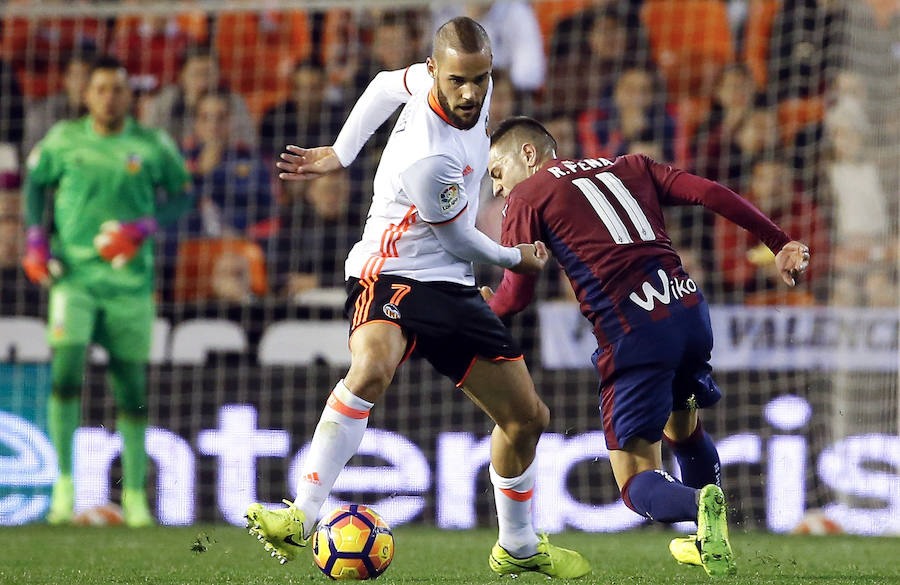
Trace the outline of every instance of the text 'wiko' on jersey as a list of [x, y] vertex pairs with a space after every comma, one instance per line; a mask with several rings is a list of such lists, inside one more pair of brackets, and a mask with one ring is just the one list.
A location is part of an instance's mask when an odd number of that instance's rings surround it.
[[510, 192], [503, 222], [502, 244], [507, 245], [543, 240], [569, 276], [584, 315], [591, 321], [596, 338], [601, 347], [645, 324], [661, 320], [702, 301], [702, 295], [695, 281], [686, 273], [666, 231], [662, 207], [668, 205], [702, 204], [754, 233], [773, 250], [778, 250], [790, 239], [778, 227], [741, 197], [718, 184], [652, 160], [644, 155], [627, 155], [614, 159], [553, 160], [546, 163], [535, 175], [520, 183]]

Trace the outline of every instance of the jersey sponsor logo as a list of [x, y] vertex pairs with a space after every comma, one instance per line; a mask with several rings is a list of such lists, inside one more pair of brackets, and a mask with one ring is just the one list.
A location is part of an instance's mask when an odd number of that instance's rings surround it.
[[691, 278], [683, 279], [675, 278], [669, 279], [667, 274], [662, 269], [658, 269], [657, 274], [660, 281], [661, 290], [656, 289], [654, 285], [647, 281], [642, 284], [643, 298], [635, 292], [630, 293], [629, 299], [646, 311], [653, 311], [658, 300], [662, 305], [667, 305], [674, 301], [697, 291], [697, 285]]
[[384, 305], [382, 309], [384, 314], [389, 318], [397, 321], [400, 317], [400, 312], [398, 308], [395, 304], [389, 302]]
[[128, 153], [126, 161], [126, 167], [127, 171], [131, 174], [137, 174], [141, 170], [142, 164], [142, 159], [139, 154], [133, 153]]
[[54, 323], [51, 327], [51, 335], [54, 341], [59, 341], [63, 339], [66, 334], [66, 329], [63, 323]]
[[458, 204], [460, 200], [459, 193], [459, 185], [454, 184], [452, 185], [448, 185], [440, 192], [439, 197], [440, 207], [441, 213], [447, 213], [455, 208]]
[[467, 164], [462, 173], [464, 177], [467, 176], [473, 172], [473, 170], [471, 166]]

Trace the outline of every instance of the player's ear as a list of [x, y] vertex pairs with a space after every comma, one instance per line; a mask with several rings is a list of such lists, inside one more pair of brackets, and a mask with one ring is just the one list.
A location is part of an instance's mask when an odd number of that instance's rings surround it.
[[526, 167], [531, 167], [535, 166], [537, 159], [537, 151], [534, 145], [527, 142], [522, 145], [521, 155], [525, 163]]
[[426, 59], [426, 66], [428, 73], [432, 78], [436, 78], [436, 64], [434, 60], [430, 55]]

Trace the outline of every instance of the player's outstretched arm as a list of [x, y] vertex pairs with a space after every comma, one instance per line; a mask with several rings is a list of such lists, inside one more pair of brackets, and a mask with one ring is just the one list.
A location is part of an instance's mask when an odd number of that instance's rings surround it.
[[784, 282], [790, 286], [795, 286], [798, 279], [806, 270], [809, 264], [810, 256], [809, 248], [801, 242], [797, 241], [790, 241], [782, 247], [775, 257], [776, 267]]
[[288, 146], [276, 166], [283, 171], [278, 175], [281, 179], [291, 181], [312, 179], [350, 165], [369, 138], [393, 113], [398, 107], [406, 103], [412, 94], [431, 83], [425, 64], [419, 63], [402, 70], [379, 72], [357, 101], [344, 124], [333, 146], [325, 146], [314, 148], [303, 148], [293, 145]]
[[282, 172], [278, 175], [282, 180], [291, 181], [297, 181], [313, 179], [340, 169], [343, 167], [332, 146], [326, 146], [306, 149], [293, 145], [288, 145], [285, 152], [281, 154], [281, 160], [276, 165]]
[[[455, 257], [471, 262], [496, 265], [510, 269], [516, 268], [524, 272], [539, 271], [542, 265], [536, 253], [534, 245], [526, 244], [515, 247], [503, 247], [466, 221], [455, 219], [444, 223], [432, 223], [432, 230], [444, 249]], [[459, 216], [469, 212], [466, 208], [460, 211]]]
[[660, 190], [662, 202], [668, 204], [681, 204], [702, 205], [752, 233], [764, 243], [776, 255], [790, 240], [789, 236], [777, 225], [751, 203], [736, 193], [719, 183], [658, 163], [645, 157], [649, 170]]

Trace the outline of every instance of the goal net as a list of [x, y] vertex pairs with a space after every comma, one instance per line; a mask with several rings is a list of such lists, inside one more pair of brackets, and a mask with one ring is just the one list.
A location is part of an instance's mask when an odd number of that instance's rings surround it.
[[[25, 246], [20, 191], [28, 155], [55, 122], [85, 115], [81, 94], [92, 57], [114, 54], [130, 72], [137, 121], [167, 130], [186, 157], [198, 205], [156, 236], [157, 312], [149, 372], [149, 487], [155, 513], [165, 525], [217, 520], [238, 524], [248, 503], [292, 498], [301, 460], [328, 394], [349, 363], [342, 260], [359, 236], [372, 195], [372, 179], [394, 118], [374, 135], [355, 163], [341, 173], [309, 183], [282, 183], [273, 165], [285, 144], [330, 145], [354, 101], [377, 72], [425, 60], [435, 27], [461, 13], [479, 19], [492, 37], [495, 79], [490, 124], [519, 113], [538, 117], [557, 138], [563, 158], [608, 157], [640, 152], [723, 183], [742, 194], [813, 251], [809, 275], [793, 289], [777, 281], [772, 253], [742, 230], [699, 208], [669, 208], [666, 223], [675, 247], [710, 303], [716, 343], [712, 366], [725, 398], [701, 417], [718, 446], [734, 524], [740, 528], [790, 532], [815, 508], [851, 533], [900, 533], [900, 403], [898, 399], [898, 196], [900, 189], [899, 14], [895, 2], [876, 0], [696, 0], [484, 2], [273, 0], [264, 3], [198, 1], [161, 2], [7, 2], [2, 10], [0, 108], [0, 524], [41, 520], [58, 467], [45, 422], [50, 386], [46, 291], [28, 282], [18, 264]], [[417, 522], [455, 529], [495, 523], [488, 472], [490, 420], [423, 360], [414, 358], [400, 367], [384, 399], [373, 410], [361, 449], [339, 478], [332, 499], [373, 504], [392, 525]], [[568, 284], [554, 265], [540, 276], [536, 303], [509, 323], [553, 420], [538, 449], [537, 523], [543, 530], [617, 531], [645, 524], [619, 499], [602, 433], [592, 352], [597, 347]], [[120, 497], [115, 406], [104, 377], [105, 351], [94, 347], [85, 381], [83, 421], [75, 440], [76, 508], [88, 508]], [[502, 204], [483, 189], [478, 226], [491, 237], [499, 237]], [[479, 266], [479, 282], [496, 286], [502, 272]], [[677, 476], [677, 466], [664, 446], [665, 465]]]

